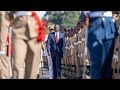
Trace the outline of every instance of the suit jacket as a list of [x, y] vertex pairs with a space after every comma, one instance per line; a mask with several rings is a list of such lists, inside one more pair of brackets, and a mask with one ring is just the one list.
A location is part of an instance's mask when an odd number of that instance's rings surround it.
[[62, 59], [64, 51], [65, 45], [65, 38], [63, 33], [59, 32], [59, 39], [58, 43], [56, 43], [55, 34], [55, 32], [53, 32], [49, 34], [47, 42], [47, 48], [48, 52], [51, 52], [51, 55], [54, 56], [57, 54], [59, 54]]
[[29, 38], [36, 38], [38, 36], [38, 32], [36, 28], [37, 28], [37, 24], [38, 25], [36, 20], [35, 20], [33, 16], [25, 16], [14, 18], [13, 18], [15, 13], [17, 12], [15, 11], [10, 11], [9, 14], [10, 17], [13, 21], [12, 25], [13, 31], [13, 37], [19, 38], [27, 40]]

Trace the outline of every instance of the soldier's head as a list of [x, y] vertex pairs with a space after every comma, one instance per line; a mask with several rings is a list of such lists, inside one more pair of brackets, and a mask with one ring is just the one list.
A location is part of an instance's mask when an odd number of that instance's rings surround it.
[[67, 36], [67, 32], [68, 32], [66, 28], [64, 28], [64, 33], [66, 38]]
[[76, 26], [76, 30], [79, 31], [84, 27], [84, 23], [82, 22], [78, 22]]
[[54, 32], [54, 25], [49, 25], [48, 27], [50, 32]]
[[55, 32], [58, 32], [60, 29], [59, 25], [55, 24], [57, 25], [54, 26]]

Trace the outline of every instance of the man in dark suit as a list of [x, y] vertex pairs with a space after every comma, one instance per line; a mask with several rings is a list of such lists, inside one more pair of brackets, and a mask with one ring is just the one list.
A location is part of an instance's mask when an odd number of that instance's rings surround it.
[[56, 79], [61, 79], [61, 58], [63, 58], [63, 56], [65, 45], [65, 39], [63, 38], [65, 38], [63, 33], [59, 32], [60, 27], [58, 25], [55, 25], [54, 29], [55, 27], [55, 32], [49, 34], [47, 42], [48, 55], [50, 56], [51, 55], [53, 63], [53, 78]]
[[113, 53], [114, 49], [115, 39], [116, 38], [118, 34], [116, 24], [113, 18], [112, 17], [112, 12], [110, 11], [84, 11], [84, 15], [89, 17], [88, 24], [89, 22], [88, 31], [88, 35], [87, 44], [90, 54], [90, 71], [91, 79], [111, 79], [112, 74], [111, 69], [113, 68], [111, 68]]

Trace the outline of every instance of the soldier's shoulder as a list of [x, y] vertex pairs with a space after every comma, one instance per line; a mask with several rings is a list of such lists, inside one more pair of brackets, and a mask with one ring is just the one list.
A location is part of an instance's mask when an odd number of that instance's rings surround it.
[[50, 35], [49, 36], [53, 35], [54, 34], [56, 33], [52, 32], [48, 34]]

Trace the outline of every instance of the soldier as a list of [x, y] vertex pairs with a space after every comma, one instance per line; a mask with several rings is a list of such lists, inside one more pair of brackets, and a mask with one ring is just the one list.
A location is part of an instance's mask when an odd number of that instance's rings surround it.
[[76, 60], [76, 70], [77, 72], [76, 77], [78, 78], [82, 77], [81, 74], [82, 76], [81, 72], [82, 70], [80, 66], [81, 64], [79, 54], [81, 49], [80, 44], [78, 41], [79, 41], [80, 37], [78, 37], [82, 34], [80, 33], [81, 29], [79, 28], [81, 28], [80, 24], [77, 24], [76, 27], [76, 40], [74, 44], [76, 49], [75, 58], [76, 58], [75, 62]]
[[[112, 66], [113, 68], [113, 78], [116, 79], [120, 79], [120, 60], [119, 62], [120, 57], [119, 52], [120, 54], [120, 35], [119, 35], [116, 40], [115, 45], [114, 53]], [[120, 29], [120, 15], [119, 17], [120, 13], [119, 11], [113, 11], [113, 17], [115, 20], [117, 24], [118, 29], [118, 33]]]
[[65, 37], [65, 49], [63, 58], [62, 62], [63, 66], [63, 75], [66, 75], [67, 65], [66, 60], [67, 62], [67, 55], [68, 51], [67, 53], [68, 49], [68, 46], [67, 48], [68, 42], [67, 44], [68, 36], [68, 31], [65, 27], [64, 29]]
[[67, 71], [66, 69], [66, 75], [69, 76], [70, 76], [70, 66], [71, 64], [70, 59], [71, 61], [70, 52], [70, 48], [71, 42], [70, 44], [70, 39], [71, 35], [70, 37], [71, 33], [69, 28], [68, 32], [67, 43], [67, 53], [68, 51], [67, 55], [66, 64], [67, 66], [66, 67]]
[[[37, 78], [37, 74], [39, 66], [40, 58], [40, 53], [41, 47], [40, 45], [41, 41], [44, 41], [44, 33], [42, 24], [38, 17], [34, 11], [9, 11], [8, 13], [10, 18], [13, 20], [12, 26], [13, 30], [12, 34], [13, 34], [12, 40], [13, 46], [13, 55], [14, 59], [13, 68], [13, 79], [24, 79], [22, 78], [29, 79], [35, 79]], [[25, 69], [24, 67], [25, 64]]]
[[89, 18], [86, 25], [87, 25], [89, 30], [88, 31], [87, 45], [90, 53], [90, 63], [91, 61], [90, 68], [90, 73], [91, 79], [110, 79], [112, 78], [111, 67], [113, 53], [115, 41], [115, 39], [117, 36], [118, 35], [116, 25], [112, 17], [112, 12], [110, 11], [84, 11], [84, 15]]
[[[53, 79], [53, 64], [51, 56], [49, 56], [47, 51], [48, 50], [46, 49], [46, 53], [48, 61], [49, 72], [50, 76], [49, 79]], [[54, 27], [54, 25], [49, 25], [48, 28], [50, 32], [50, 33], [55, 32]], [[47, 49], [47, 44], [46, 41], [47, 43], [48, 36], [45, 42], [46, 44], [46, 46]]]
[[0, 60], [0, 79], [10, 79], [10, 60], [8, 60], [7, 53], [7, 45], [8, 45], [7, 41], [8, 31], [10, 23], [10, 22], [6, 17], [7, 15], [5, 11], [0, 11], [0, 53], [1, 51]]
[[70, 42], [69, 34], [70, 36], [70, 29], [68, 29], [66, 33], [66, 40], [65, 38], [66, 42], [65, 51], [64, 57], [66, 57], [65, 60], [65, 66], [66, 72], [65, 70], [65, 75], [69, 76], [69, 69], [70, 67], [69, 64], [70, 66], [69, 61], [70, 57], [69, 59], [70, 51], [69, 53], [70, 48], [69, 50], [70, 45], [69, 41]]

